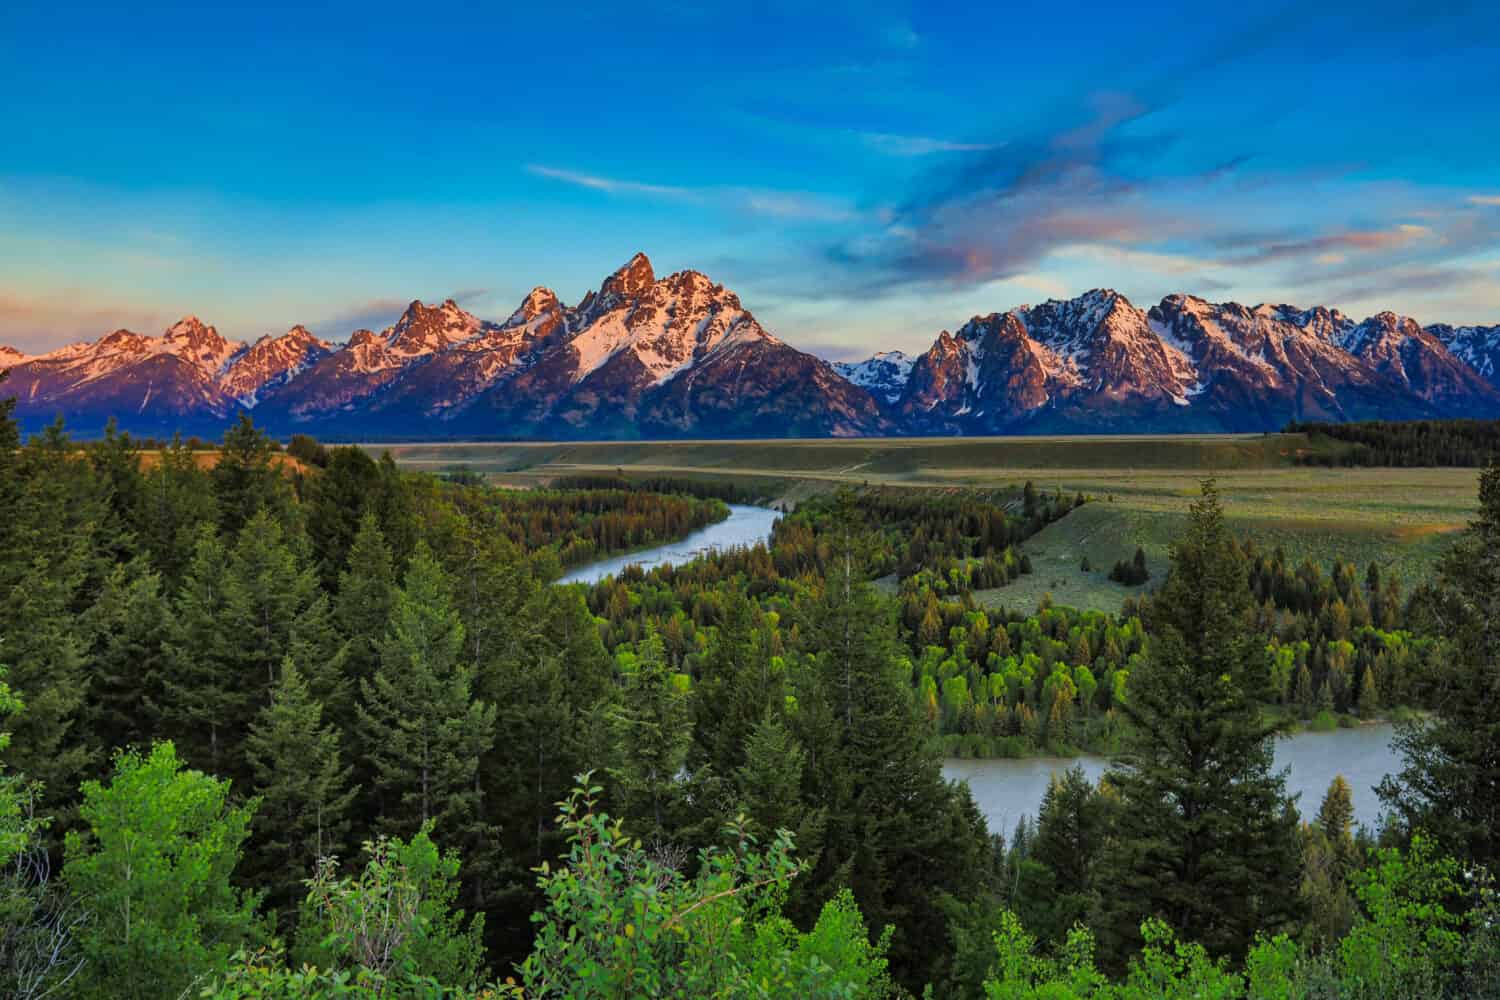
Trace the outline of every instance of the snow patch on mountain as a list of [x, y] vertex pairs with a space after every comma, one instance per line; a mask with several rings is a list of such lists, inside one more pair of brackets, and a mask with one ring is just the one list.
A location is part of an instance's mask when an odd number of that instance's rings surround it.
[[899, 399], [909, 378], [916, 359], [898, 350], [879, 352], [860, 362], [835, 362], [831, 365], [837, 373], [850, 382], [864, 388], [890, 405]]

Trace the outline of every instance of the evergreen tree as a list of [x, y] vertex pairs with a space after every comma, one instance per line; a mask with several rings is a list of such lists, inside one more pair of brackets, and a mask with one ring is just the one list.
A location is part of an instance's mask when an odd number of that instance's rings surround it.
[[255, 426], [249, 415], [242, 413], [236, 425], [227, 432], [210, 476], [220, 529], [228, 536], [233, 536], [263, 507], [279, 520], [284, 520], [290, 508], [291, 492], [275, 461], [276, 443]]
[[1111, 815], [1111, 801], [1076, 766], [1052, 778], [1038, 813], [1035, 834], [1031, 844], [1031, 858], [1050, 872], [1050, 891], [1043, 894], [1040, 918], [1033, 929], [1042, 940], [1060, 941], [1075, 924], [1086, 924], [1095, 911], [1105, 888], [1099, 884], [1098, 870], [1105, 858]]
[[755, 616], [755, 609], [749, 598], [739, 592], [727, 595], [720, 621], [713, 638], [699, 662], [699, 679], [692, 692], [695, 764], [710, 766], [718, 776], [731, 776], [746, 758], [748, 740], [768, 711], [782, 701], [781, 678]]
[[[360, 685], [372, 679], [379, 664], [380, 649], [388, 630], [396, 589], [396, 579], [390, 550], [382, 535], [377, 517], [368, 512], [362, 517], [349, 554], [347, 570], [339, 575], [339, 590], [333, 607], [334, 619], [347, 644], [344, 672], [357, 692]], [[344, 704], [329, 692], [323, 692], [332, 718], [342, 725], [353, 725], [353, 703]]]
[[160, 725], [164, 696], [169, 610], [161, 588], [161, 578], [142, 557], [114, 567], [106, 579], [100, 597], [83, 618], [91, 644], [86, 656], [89, 675], [88, 728], [96, 750], [102, 751], [101, 759], [118, 748], [147, 744]]
[[1461, 538], [1439, 563], [1436, 587], [1414, 599], [1419, 617], [1431, 634], [1448, 637], [1449, 668], [1438, 678], [1437, 712], [1431, 722], [1415, 721], [1399, 725], [1395, 744], [1404, 759], [1400, 774], [1384, 779], [1378, 793], [1407, 831], [1425, 830], [1456, 856], [1493, 868], [1500, 863], [1500, 739], [1500, 593], [1500, 461], [1480, 474], [1478, 515]]
[[167, 670], [165, 681], [163, 715], [169, 732], [181, 747], [183, 760], [219, 774], [238, 744], [239, 729], [252, 703], [244, 679], [239, 676], [233, 652], [234, 645], [224, 626], [228, 618], [226, 592], [227, 559], [224, 547], [211, 525], [200, 526], [194, 554], [175, 604], [166, 648]]
[[968, 793], [947, 783], [909, 688], [910, 667], [899, 651], [893, 608], [865, 581], [868, 540], [860, 536], [852, 495], [838, 497], [826, 582], [795, 609], [799, 633], [794, 732], [808, 758], [803, 780], [806, 805], [829, 811], [816, 863], [796, 881], [794, 907], [807, 918], [840, 887], [848, 887], [873, 926], [896, 925], [891, 958], [893, 972], [914, 991], [934, 977], [952, 957], [942, 918], [944, 896], [970, 901], [987, 888], [987, 843], [982, 820]]
[[1336, 866], [1335, 877], [1342, 884], [1356, 867], [1358, 862], [1358, 854], [1353, 831], [1354, 811], [1351, 788], [1341, 773], [1332, 780], [1320, 805], [1315, 821], [1315, 825], [1331, 846], [1333, 859]]
[[217, 509], [210, 477], [198, 464], [192, 449], [177, 435], [169, 446], [158, 453], [158, 460], [145, 476], [137, 532], [144, 550], [163, 579], [165, 593], [174, 594], [187, 572], [201, 527], [217, 520]]
[[291, 915], [305, 892], [303, 881], [313, 876], [318, 859], [343, 853], [349, 833], [348, 811], [357, 791], [350, 782], [351, 769], [343, 764], [338, 731], [324, 722], [322, 709], [289, 655], [283, 663], [279, 681], [268, 704], [260, 712], [247, 737], [246, 752], [260, 806], [256, 814], [246, 869], [267, 892], [269, 904], [285, 918]]
[[263, 702], [276, 679], [278, 667], [289, 649], [294, 622], [314, 604], [318, 587], [316, 575], [309, 569], [301, 568], [296, 554], [286, 542], [281, 524], [264, 507], [252, 515], [244, 524], [231, 551], [224, 579], [224, 616], [222, 621], [233, 669], [242, 684], [260, 692], [255, 701]]
[[1216, 488], [1207, 481], [1183, 534], [1173, 546], [1168, 580], [1150, 604], [1147, 625], [1153, 637], [1144, 660], [1131, 672], [1124, 710], [1133, 722], [1122, 761], [1107, 777], [1121, 798], [1104, 907], [1104, 933], [1116, 959], [1139, 944], [1140, 921], [1152, 914], [1217, 955], [1242, 955], [1258, 931], [1272, 932], [1297, 916], [1299, 865], [1296, 814], [1286, 794], [1284, 776], [1271, 772], [1273, 727], [1261, 719], [1260, 704], [1270, 685], [1269, 658], [1262, 639], [1247, 626], [1254, 609], [1245, 563], [1225, 523]]
[[362, 701], [358, 708], [361, 753], [374, 780], [380, 827], [394, 835], [410, 836], [430, 821], [435, 821], [438, 840], [452, 844], [468, 844], [491, 834], [477, 812], [475, 777], [480, 758], [489, 750], [494, 738], [495, 708], [471, 698], [472, 670], [462, 661], [463, 627], [454, 608], [444, 573], [429, 551], [419, 544], [401, 589], [396, 593], [390, 626], [381, 650], [381, 663], [373, 678], [361, 684]]
[[355, 446], [329, 449], [327, 464], [321, 473], [309, 477], [304, 492], [307, 528], [315, 564], [327, 589], [334, 590], [348, 563], [350, 550], [361, 528], [364, 517], [381, 489], [381, 474], [378, 464], [362, 449]]
[[647, 842], [665, 841], [683, 822], [682, 810], [686, 789], [683, 776], [692, 736], [690, 711], [687, 696], [668, 669], [659, 635], [651, 634], [641, 645], [640, 657], [627, 668], [624, 694], [615, 717], [619, 765], [614, 775], [622, 815], [631, 833]]
[[85, 669], [86, 643], [80, 629], [75, 628], [69, 605], [79, 581], [79, 575], [60, 576], [63, 567], [48, 564], [39, 556], [36, 571], [13, 588], [4, 604], [0, 638], [0, 658], [9, 663], [12, 688], [28, 707], [15, 723], [9, 755], [12, 765], [43, 785], [46, 795], [43, 806], [50, 811], [65, 801], [94, 761], [91, 739], [84, 726], [89, 679]]
[[[823, 810], [804, 808], [801, 798], [802, 781], [806, 765], [806, 756], [794, 736], [775, 713], [767, 713], [752, 731], [745, 745], [745, 761], [734, 773], [740, 808], [749, 820], [752, 828], [762, 842], [770, 842], [778, 831], [786, 830], [796, 834], [796, 843], [812, 845], [820, 840]], [[799, 851], [806, 863], [815, 862], [815, 856], [808, 848]]]
[[1367, 665], [1361, 677], [1358, 698], [1358, 711], [1361, 717], [1368, 720], [1376, 718], [1379, 714], [1381, 707], [1381, 702], [1373, 670]]
[[1302, 662], [1298, 669], [1295, 693], [1295, 702], [1300, 715], [1304, 718], [1311, 718], [1317, 708], [1317, 694], [1313, 684], [1312, 674], [1306, 662]]

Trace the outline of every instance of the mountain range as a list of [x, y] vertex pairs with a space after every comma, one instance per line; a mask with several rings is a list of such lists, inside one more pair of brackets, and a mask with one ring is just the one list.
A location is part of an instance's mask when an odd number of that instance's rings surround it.
[[1110, 289], [973, 318], [914, 357], [892, 350], [859, 362], [830, 362], [792, 347], [766, 331], [732, 291], [691, 269], [658, 278], [645, 254], [637, 254], [573, 307], [539, 286], [503, 322], [482, 321], [450, 300], [431, 306], [416, 300], [384, 331], [358, 330], [341, 345], [322, 340], [301, 326], [248, 344], [229, 341], [196, 317], [186, 317], [155, 338], [123, 330], [34, 357], [0, 345], [1, 392], [17, 396], [17, 418], [33, 429], [61, 414], [77, 434], [97, 434], [111, 416], [134, 433], [215, 433], [242, 411], [275, 433], [310, 432], [329, 439], [804, 437], [880, 435], [1263, 431], [1297, 420], [1500, 416], [1500, 327], [1427, 326], [1387, 311], [1358, 322], [1333, 309], [1211, 302], [1177, 293], [1144, 311]]

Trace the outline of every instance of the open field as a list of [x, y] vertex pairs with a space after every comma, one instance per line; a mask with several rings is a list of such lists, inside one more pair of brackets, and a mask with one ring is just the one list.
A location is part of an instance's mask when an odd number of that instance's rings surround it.
[[[981, 595], [987, 602], [1030, 607], [1050, 590], [1056, 602], [1111, 609], [1140, 588], [1123, 588], [1105, 579], [1111, 565], [1142, 547], [1154, 572], [1166, 566], [1167, 551], [1204, 476], [1216, 476], [1234, 528], [1266, 548], [1280, 545], [1291, 559], [1377, 561], [1409, 583], [1419, 578], [1476, 509], [1477, 469], [1333, 469], [1294, 465], [1295, 457], [1311, 448], [1305, 436], [1276, 434], [1130, 438], [1113, 437], [511, 444], [439, 444], [390, 446], [396, 460], [407, 467], [434, 470], [463, 464], [504, 484], [537, 486], [565, 473], [622, 471], [627, 475], [680, 475], [748, 481], [787, 502], [846, 483], [922, 488], [1017, 487], [1030, 478], [1041, 491], [1083, 492], [1096, 500], [1047, 528], [1025, 544], [1035, 572], [1006, 588]], [[1093, 571], [1079, 569], [1086, 555]]]
[[931, 485], [985, 485], [993, 483], [996, 470], [1095, 468], [1132, 469], [1253, 469], [1291, 466], [1296, 456], [1317, 449], [1305, 435], [1193, 435], [1150, 437], [1081, 436], [1077, 437], [919, 438], [639, 442], [448, 443], [365, 445], [374, 451], [389, 449], [399, 462], [412, 467], [438, 469], [461, 463], [481, 472], [531, 477], [622, 468], [643, 472], [709, 472], [834, 480], [893, 479]]

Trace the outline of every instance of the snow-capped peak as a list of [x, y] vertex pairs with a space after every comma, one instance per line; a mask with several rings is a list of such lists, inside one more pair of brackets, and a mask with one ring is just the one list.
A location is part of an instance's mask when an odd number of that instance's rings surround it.
[[537, 286], [530, 291], [518, 307], [506, 321], [504, 325], [508, 327], [526, 325], [536, 318], [560, 310], [560, 301], [552, 290], [542, 286]]
[[246, 347], [243, 343], [229, 341], [221, 336], [213, 326], [205, 324], [197, 316], [189, 315], [169, 327], [159, 342], [162, 352], [173, 354], [195, 365], [208, 374], [215, 375], [222, 371], [231, 358]]
[[231, 361], [219, 381], [220, 389], [246, 407], [254, 407], [265, 390], [284, 384], [304, 369], [332, 352], [334, 346], [319, 339], [299, 323], [281, 336], [263, 336]]
[[450, 298], [435, 306], [429, 306], [416, 299], [409, 305], [399, 320], [383, 334], [386, 346], [394, 355], [409, 358], [436, 353], [478, 335], [485, 326], [479, 319], [461, 308]]
[[834, 362], [831, 367], [848, 381], [864, 388], [887, 403], [894, 403], [901, 395], [909, 378], [916, 359], [899, 350], [879, 352], [860, 362]]
[[605, 279], [600, 289], [601, 297], [613, 294], [622, 299], [628, 299], [640, 295], [654, 284], [656, 280], [651, 262], [644, 253], [637, 252], [627, 262]]

